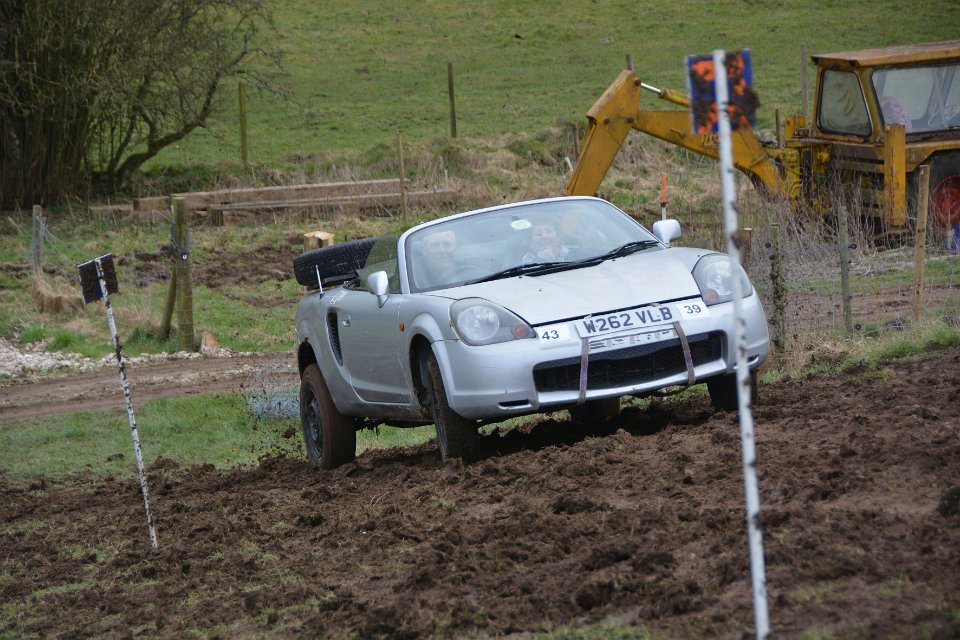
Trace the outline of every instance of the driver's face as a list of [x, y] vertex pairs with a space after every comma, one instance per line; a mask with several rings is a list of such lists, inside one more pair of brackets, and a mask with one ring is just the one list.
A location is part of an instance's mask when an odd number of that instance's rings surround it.
[[424, 243], [423, 254], [429, 266], [434, 272], [439, 273], [453, 266], [454, 254], [457, 244], [455, 234], [451, 231], [441, 231], [433, 234], [428, 237]]

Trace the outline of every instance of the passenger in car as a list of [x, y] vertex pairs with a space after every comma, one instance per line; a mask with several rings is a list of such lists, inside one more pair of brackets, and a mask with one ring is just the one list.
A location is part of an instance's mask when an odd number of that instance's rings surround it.
[[542, 221], [535, 224], [531, 235], [529, 248], [522, 258], [522, 263], [549, 262], [567, 260], [570, 250], [562, 241], [556, 227], [552, 221]]

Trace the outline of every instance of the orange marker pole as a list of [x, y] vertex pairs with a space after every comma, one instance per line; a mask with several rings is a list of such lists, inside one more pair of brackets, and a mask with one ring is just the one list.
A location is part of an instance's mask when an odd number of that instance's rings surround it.
[[667, 207], [666, 182], [667, 176], [666, 172], [661, 172], [661, 211], [662, 219], [665, 220], [667, 219], [667, 215], [666, 211]]

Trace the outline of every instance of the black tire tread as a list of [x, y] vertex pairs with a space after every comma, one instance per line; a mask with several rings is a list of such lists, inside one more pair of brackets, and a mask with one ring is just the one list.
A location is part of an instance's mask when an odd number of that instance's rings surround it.
[[379, 239], [375, 237], [355, 240], [320, 248], [305, 252], [294, 258], [293, 263], [294, 274], [298, 283], [312, 289], [316, 289], [320, 286], [316, 279], [318, 270], [321, 280], [325, 280], [350, 276], [363, 267], [374, 243]]
[[[735, 411], [739, 410], [736, 373], [732, 373], [710, 378], [706, 381], [711, 401], [715, 409], [719, 411]], [[757, 381], [757, 375], [755, 371], [750, 371], [750, 388], [751, 392], [750, 405], [755, 404], [758, 396]]]
[[[300, 402], [300, 415], [305, 444], [311, 463], [323, 469], [332, 469], [355, 459], [356, 451], [356, 433], [352, 421], [337, 410], [320, 370], [316, 364], [311, 364], [304, 370], [301, 381]], [[318, 455], [311, 447], [308, 429], [309, 396], [308, 391], [316, 398], [320, 408], [323, 445]]]
[[438, 362], [431, 350], [426, 356], [426, 371], [430, 409], [437, 429], [437, 437], [442, 460], [446, 461], [453, 458], [461, 458], [466, 461], [476, 460], [479, 455], [479, 436], [476, 422], [463, 418], [449, 407]]

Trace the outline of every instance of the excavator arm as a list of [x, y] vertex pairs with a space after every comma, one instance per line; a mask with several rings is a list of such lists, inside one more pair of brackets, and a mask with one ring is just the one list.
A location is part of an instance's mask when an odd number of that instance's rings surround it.
[[[712, 158], [719, 159], [718, 139], [716, 134], [694, 135], [691, 130], [689, 111], [669, 110], [638, 111], [641, 88], [652, 91], [660, 98], [689, 109], [690, 101], [686, 95], [667, 89], [659, 89], [641, 82], [633, 71], [625, 69], [607, 89], [587, 113], [588, 127], [576, 165], [563, 190], [564, 195], [595, 195], [602, 181], [630, 130], [635, 129]], [[785, 194], [786, 190], [773, 162], [752, 130], [741, 129], [732, 133], [732, 146], [734, 165], [772, 194]]]

